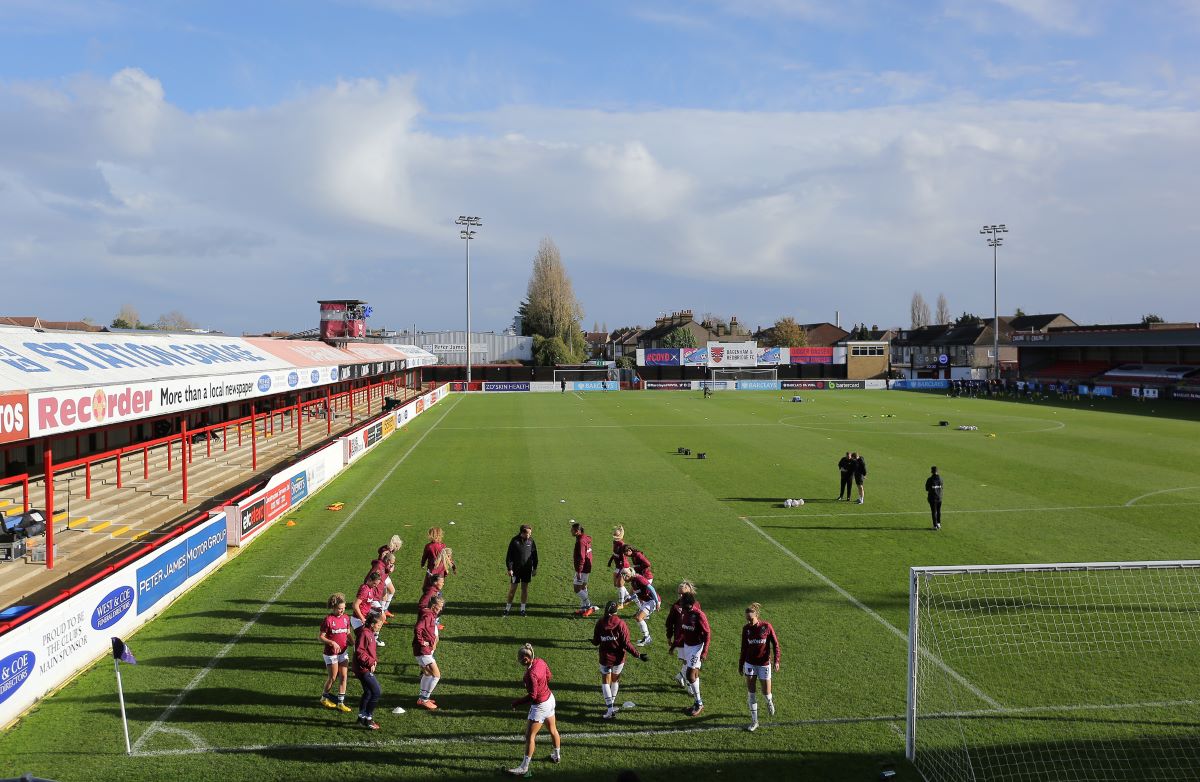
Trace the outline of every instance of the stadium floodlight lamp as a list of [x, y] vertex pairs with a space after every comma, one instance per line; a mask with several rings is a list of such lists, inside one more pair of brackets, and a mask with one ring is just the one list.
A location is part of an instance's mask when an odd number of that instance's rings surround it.
[[987, 245], [993, 249], [993, 297], [994, 301], [993, 336], [993, 348], [994, 376], [997, 381], [1000, 377], [1000, 362], [998, 340], [999, 329], [998, 322], [998, 247], [1003, 245], [1003, 238], [998, 234], [1009, 232], [1005, 224], [983, 225], [979, 233], [987, 236]]
[[466, 248], [466, 337], [465, 341], [466, 363], [466, 380], [469, 385], [472, 378], [472, 361], [471, 350], [472, 346], [471, 325], [470, 290], [470, 241], [475, 238], [477, 233], [473, 228], [482, 226], [481, 218], [477, 216], [459, 215], [455, 221], [455, 225], [464, 226], [460, 232], [460, 236], [464, 241]]

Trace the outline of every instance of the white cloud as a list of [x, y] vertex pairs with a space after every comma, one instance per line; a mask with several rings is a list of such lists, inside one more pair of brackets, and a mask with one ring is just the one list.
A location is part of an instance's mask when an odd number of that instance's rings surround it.
[[955, 310], [986, 310], [990, 296], [990, 258], [975, 231], [984, 222], [1007, 222], [1012, 230], [1003, 253], [1002, 300], [1030, 311], [1036, 305], [1086, 320], [1129, 319], [1142, 310], [1193, 318], [1200, 270], [1182, 260], [1195, 239], [1192, 206], [1200, 197], [1192, 162], [1200, 151], [1200, 113], [1095, 104], [946, 102], [846, 112], [766, 113], [680, 110], [607, 112], [516, 107], [446, 119], [476, 130], [471, 135], [435, 136], [408, 79], [342, 82], [262, 109], [187, 113], [172, 105], [162, 84], [142, 71], [125, 70], [107, 82], [80, 80], [63, 89], [25, 83], [0, 90], [0, 249], [14, 290], [64, 309], [43, 316], [104, 315], [141, 289], [146, 312], [177, 308], [230, 329], [306, 326], [315, 298], [342, 295], [370, 298], [386, 324], [452, 325], [457, 322], [462, 256], [453, 217], [466, 211], [485, 217], [473, 250], [473, 278], [488, 295], [479, 309], [501, 328], [523, 292], [537, 239], [550, 234], [562, 248], [592, 320], [643, 322], [665, 306], [736, 312], [751, 324], [787, 313], [812, 321], [840, 308], [848, 321], [901, 322], [912, 289], [945, 290]]

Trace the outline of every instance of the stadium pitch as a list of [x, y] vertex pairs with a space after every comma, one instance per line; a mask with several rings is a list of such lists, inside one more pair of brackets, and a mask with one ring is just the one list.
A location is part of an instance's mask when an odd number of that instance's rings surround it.
[[[125, 756], [110, 662], [100, 661], [0, 737], [0, 776], [36, 775], [59, 780], [160, 780], [493, 779], [520, 760], [525, 711], [509, 707], [523, 692], [515, 651], [527, 641], [552, 669], [564, 760], [551, 767], [545, 730], [532, 765], [534, 775], [567, 780], [608, 780], [631, 768], [644, 779], [875, 779], [891, 765], [901, 780], [920, 777], [903, 759], [909, 566], [1200, 558], [1193, 523], [1200, 501], [1200, 423], [1111, 402], [1102, 407], [962, 399], [898, 392], [806, 392], [803, 406], [778, 392], [725, 393], [704, 400], [698, 392], [454, 396], [386, 442], [281, 523], [129, 640], [139, 664], [123, 669], [134, 755]], [[935, 660], [963, 690], [961, 714], [979, 727], [990, 752], [1033, 753], [1050, 746], [1061, 719], [1086, 720], [1099, 746], [1196, 741], [1198, 660], [1149, 656], [1135, 679], [1106, 673], [1086, 659], [1064, 666], [1062, 678], [1015, 690], [984, 640], [971, 658]], [[593, 603], [615, 596], [606, 562], [612, 525], [624, 524], [628, 541], [650, 555], [664, 611], [650, 617], [649, 662], [627, 662], [619, 698], [637, 704], [606, 722], [590, 619], [573, 618], [571, 519], [594, 537]], [[377, 673], [384, 692], [374, 733], [318, 703], [324, 676], [317, 631], [331, 592], [353, 595], [376, 551], [394, 533], [405, 539], [393, 578], [398, 590]], [[415, 709], [418, 676], [410, 648], [426, 528], [443, 527], [460, 571], [447, 582], [436, 712]], [[693, 719], [663, 632], [665, 610], [681, 578], [691, 579], [714, 630], [711, 653], [701, 672], [705, 712]], [[778, 713], [749, 734], [745, 683], [737, 668], [743, 608], [759, 601], [782, 646], [782, 669], [773, 679]], [[520, 523], [531, 523], [540, 558], [526, 617], [503, 617], [505, 547]], [[847, 451], [862, 451], [868, 463], [865, 504], [837, 502], [837, 460]], [[943, 530], [931, 532], [923, 485], [934, 463], [946, 479]], [[361, 690], [352, 678], [346, 702], [355, 706]], [[787, 498], [805, 498], [803, 507], [784, 508]]]

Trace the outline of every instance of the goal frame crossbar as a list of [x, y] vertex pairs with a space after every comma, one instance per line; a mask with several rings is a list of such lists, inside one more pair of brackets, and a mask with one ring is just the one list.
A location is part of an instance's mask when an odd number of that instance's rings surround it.
[[1151, 570], [1160, 569], [1191, 569], [1200, 568], [1200, 560], [1155, 560], [1149, 561], [1051, 563], [911, 567], [909, 575], [909, 618], [905, 728], [905, 756], [912, 764], [916, 762], [917, 695], [916, 688], [918, 667], [922, 652], [919, 634], [919, 590], [921, 577], [972, 573], [991, 574], [1034, 572], [1060, 573], [1065, 572]]

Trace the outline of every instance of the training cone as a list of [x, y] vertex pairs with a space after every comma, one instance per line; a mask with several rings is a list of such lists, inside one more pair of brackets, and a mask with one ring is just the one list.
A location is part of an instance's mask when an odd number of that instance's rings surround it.
[[287, 527], [292, 527], [296, 526], [296, 522], [293, 520], [289, 520], [285, 523]]

